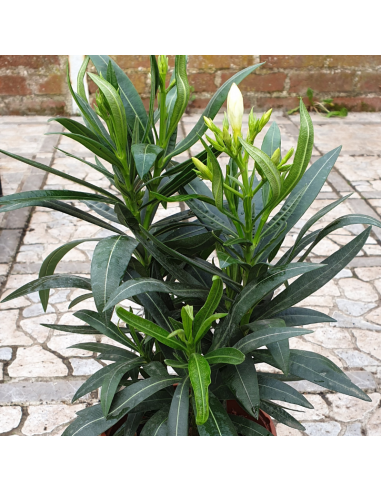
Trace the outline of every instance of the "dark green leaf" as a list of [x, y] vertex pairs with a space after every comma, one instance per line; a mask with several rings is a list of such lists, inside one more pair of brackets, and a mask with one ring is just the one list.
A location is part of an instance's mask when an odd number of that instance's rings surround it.
[[87, 290], [91, 290], [91, 285], [89, 279], [82, 277], [72, 275], [60, 274], [55, 274], [32, 281], [17, 289], [0, 302], [5, 302], [31, 293], [53, 288], [78, 288]]
[[200, 436], [237, 436], [237, 432], [229, 416], [224, 408], [218, 399], [210, 392], [209, 405], [209, 417], [205, 424], [201, 425], [198, 425], [198, 429]]
[[185, 286], [179, 283], [175, 283], [163, 282], [163, 281], [150, 278], [140, 278], [125, 282], [116, 289], [112, 293], [105, 308], [108, 309], [125, 299], [131, 298], [142, 293], [155, 292], [171, 293], [178, 296], [187, 296], [205, 299], [208, 294], [208, 289], [200, 286]]
[[126, 361], [118, 363], [112, 365], [113, 369], [107, 373], [104, 377], [102, 384], [101, 395], [101, 404], [103, 413], [106, 418], [110, 408], [114, 397], [119, 385], [122, 378], [127, 372], [135, 367], [140, 366], [143, 361], [143, 358], [138, 358], [131, 361]]
[[247, 356], [244, 362], [239, 365], [230, 366], [223, 371], [225, 382], [245, 410], [254, 418], [258, 418], [260, 401], [257, 375], [253, 360], [250, 356]]
[[212, 349], [215, 349], [225, 345], [229, 340], [234, 331], [238, 326], [246, 312], [254, 306], [267, 295], [278, 287], [284, 282], [289, 279], [309, 271], [313, 271], [318, 267], [323, 265], [318, 265], [302, 263], [289, 264], [289, 268], [284, 269], [277, 267], [270, 269], [265, 276], [248, 284], [236, 298], [227, 318], [222, 322], [217, 331], [213, 340]]
[[230, 418], [236, 428], [238, 433], [244, 436], [271, 436], [274, 435], [259, 424], [241, 416], [230, 415]]
[[77, 326], [66, 325], [50, 324], [42, 324], [41, 322], [41, 326], [43, 326], [47, 328], [65, 332], [79, 334], [95, 335], [99, 334], [99, 332], [89, 326], [85, 326], [81, 325]]
[[168, 416], [168, 436], [188, 436], [189, 397], [189, 377], [185, 377], [178, 385], [174, 394]]
[[135, 347], [130, 340], [123, 332], [122, 330], [109, 320], [105, 320], [101, 313], [96, 312], [88, 310], [82, 310], [75, 313], [74, 312], [74, 316], [83, 321], [87, 323], [99, 332], [103, 334], [109, 338], [118, 342], [134, 350], [135, 350]]
[[110, 412], [110, 416], [119, 415], [123, 415], [130, 411], [149, 397], [153, 395], [162, 389], [177, 383], [180, 383], [182, 378], [169, 376], [165, 377], [157, 376], [135, 383], [121, 391], [116, 395], [113, 401]]
[[290, 359], [290, 372], [295, 375], [301, 378], [312, 382], [325, 388], [358, 398], [365, 401], [371, 401], [371, 399], [346, 376], [343, 371], [327, 358], [312, 352], [297, 350], [291, 350]]
[[277, 400], [282, 401], [301, 406], [307, 408], [312, 409], [313, 407], [306, 398], [297, 391], [287, 384], [281, 381], [265, 376], [258, 374], [258, 380], [260, 396], [261, 400]]
[[304, 426], [301, 424], [293, 417], [280, 406], [268, 401], [261, 401], [261, 409], [277, 420], [278, 422], [301, 431], [305, 430]]
[[86, 181], [77, 178], [68, 174], [62, 172], [52, 167], [47, 166], [23, 157], [0, 149], [0, 152], [10, 157], [25, 163], [34, 167], [55, 175], [91, 189], [99, 193], [109, 197], [115, 201], [119, 200], [112, 194], [105, 190]]
[[274, 153], [278, 148], [281, 149], [281, 135], [279, 127], [276, 122], [273, 122], [266, 134], [262, 143], [261, 150], [265, 153], [271, 158]]
[[99, 436], [118, 422], [119, 418], [105, 419], [100, 405], [96, 405], [84, 409], [80, 415], [67, 427], [62, 436]]
[[111, 295], [119, 286], [134, 251], [138, 244], [135, 239], [125, 236], [115, 236], [100, 240], [95, 249], [91, 264], [91, 282], [94, 299], [98, 311], [101, 315], [106, 325], [107, 325], [112, 316], [113, 308], [105, 310], [105, 308]]
[[160, 410], [153, 415], [147, 422], [144, 426], [141, 432], [140, 436], [167, 436], [168, 428], [167, 422], [168, 420], [168, 407]]
[[255, 332], [243, 338], [235, 344], [235, 348], [236, 348], [245, 354], [247, 354], [263, 346], [282, 340], [287, 339], [298, 336], [304, 335], [312, 332], [311, 330], [307, 330], [296, 328], [280, 326], [276, 328], [268, 328], [261, 330]]
[[259, 309], [256, 315], [258, 318], [263, 319], [273, 316], [282, 311], [291, 307], [307, 297], [319, 289], [328, 282], [350, 262], [354, 258], [364, 245], [370, 233], [370, 227], [346, 245], [325, 260], [323, 266], [319, 272], [308, 272], [304, 274], [282, 292], [263, 308]]
[[155, 145], [149, 144], [136, 144], [131, 147], [132, 156], [133, 155], [137, 171], [141, 179], [149, 172], [151, 168], [154, 164], [157, 159], [164, 150], [160, 147]]
[[205, 355], [205, 359], [207, 360], [209, 364], [225, 364], [238, 365], [245, 361], [245, 355], [237, 349], [233, 348], [225, 347], [226, 348], [221, 348], [211, 352]]

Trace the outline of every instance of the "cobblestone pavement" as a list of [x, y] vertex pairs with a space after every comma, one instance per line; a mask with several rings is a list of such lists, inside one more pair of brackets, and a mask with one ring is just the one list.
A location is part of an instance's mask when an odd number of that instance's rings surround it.
[[[371, 403], [332, 393], [306, 381], [291, 384], [302, 391], [315, 408], [293, 414], [305, 425], [305, 433], [277, 424], [278, 435], [297, 435], [350, 436], [381, 435], [381, 230], [375, 229], [357, 258], [333, 280], [300, 305], [317, 309], [337, 319], [335, 323], [314, 326], [314, 333], [291, 341], [292, 348], [312, 350], [328, 357], [346, 372], [372, 399]], [[86, 378], [104, 364], [82, 351], [66, 347], [95, 337], [65, 334], [42, 327], [40, 323], [78, 324], [67, 305], [80, 292], [75, 289], [52, 290], [48, 311], [43, 313], [37, 293], [0, 305], [0, 435], [60, 435], [79, 409], [96, 401], [98, 396], [95, 392], [71, 406], [71, 397]], [[328, 119], [313, 114], [316, 135], [312, 161], [341, 144], [343, 149], [328, 182], [309, 211], [292, 231], [285, 245], [291, 245], [301, 227], [312, 214], [341, 196], [353, 192], [352, 196], [324, 218], [325, 223], [345, 214], [364, 213], [379, 218], [381, 211], [381, 113], [350, 114], [346, 119]], [[0, 216], [0, 279], [2, 283], [1, 299], [26, 282], [36, 279], [43, 259], [58, 246], [72, 239], [108, 236], [108, 232], [76, 219], [48, 209], [36, 208], [31, 212], [25, 209]], [[92, 155], [69, 139], [42, 135], [49, 128], [45, 118], [1, 117], [0, 122], [0, 148], [25, 155], [108, 189], [109, 183], [85, 165], [54, 151], [54, 145], [91, 161]], [[4, 194], [40, 188], [51, 189], [83, 189], [56, 176], [48, 175], [1, 155], [0, 168]], [[56, 269], [57, 273], [71, 273], [89, 276], [91, 256], [95, 243], [84, 243], [67, 254]], [[321, 242], [316, 249], [311, 261], [321, 261], [365, 228], [361, 225], [343, 228]], [[296, 146], [298, 131], [298, 116], [289, 117], [276, 112], [273, 118], [281, 128], [283, 151]], [[189, 131], [199, 115], [184, 117], [182, 125], [183, 134]], [[94, 309], [93, 301], [88, 300], [81, 304], [82, 309]], [[179, 211], [177, 204], [169, 204], [171, 214]], [[158, 219], [169, 213], [160, 208]], [[76, 204], [84, 210], [88, 210], [85, 204]], [[54, 132], [58, 124], [51, 124]], [[197, 152], [199, 145], [195, 145], [193, 152]], [[222, 116], [215, 119], [222, 123]], [[179, 160], [188, 158], [186, 153]]]

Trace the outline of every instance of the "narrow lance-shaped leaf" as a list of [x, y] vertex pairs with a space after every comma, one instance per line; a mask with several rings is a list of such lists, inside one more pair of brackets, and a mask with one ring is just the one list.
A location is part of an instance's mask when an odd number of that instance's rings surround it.
[[261, 150], [251, 145], [241, 138], [240, 137], [240, 141], [243, 147], [249, 155], [253, 158], [265, 177], [268, 181], [270, 185], [272, 192], [272, 198], [273, 202], [277, 202], [281, 194], [282, 185], [279, 171], [269, 157]]
[[209, 401], [208, 388], [211, 383], [211, 369], [206, 359], [199, 354], [193, 353], [190, 357], [188, 367], [190, 380], [194, 394], [196, 409], [196, 425], [203, 425], [208, 420], [209, 414]]
[[[248, 310], [252, 308], [268, 294], [274, 290], [280, 285], [287, 280], [308, 271], [315, 270], [317, 266], [313, 264], [307, 264], [295, 263], [289, 265], [288, 268], [283, 268], [279, 269], [278, 267], [269, 270], [267, 274], [256, 282], [254, 281], [248, 284], [236, 298], [227, 318], [222, 323], [214, 337], [211, 351], [221, 347], [227, 343]], [[320, 264], [318, 267], [323, 267]]]
[[302, 177], [307, 167], [312, 155], [314, 139], [314, 130], [311, 118], [301, 98], [300, 103], [300, 128], [298, 142], [294, 160], [289, 172], [283, 184], [281, 197], [279, 197], [279, 201], [285, 198], [295, 187]]
[[141, 365], [143, 359], [135, 359], [135, 360], [118, 363], [113, 365], [113, 370], [106, 374], [103, 380], [101, 392], [101, 404], [103, 413], [106, 418], [110, 408], [114, 397], [120, 382], [123, 376], [130, 370]]
[[141, 179], [149, 172], [151, 168], [154, 164], [157, 159], [164, 150], [160, 147], [152, 144], [134, 144], [131, 148], [132, 155], [133, 155], [137, 171]]
[[234, 348], [227, 347], [221, 348], [211, 352], [205, 355], [205, 359], [207, 360], [209, 364], [223, 364], [238, 365], [243, 363], [245, 359], [245, 355], [240, 351]]
[[109, 414], [111, 416], [119, 416], [121, 417], [136, 407], [145, 400], [159, 391], [172, 385], [181, 382], [182, 378], [170, 376], [164, 377], [158, 376], [156, 377], [152, 377], [135, 383], [119, 392], [114, 399]]
[[244, 362], [239, 365], [231, 366], [224, 370], [224, 377], [227, 383], [227, 385], [240, 403], [251, 416], [258, 419], [259, 407], [260, 403], [259, 390], [256, 371], [253, 360], [250, 356], [246, 356]]
[[[85, 239], [79, 240], [72, 241], [58, 248], [48, 255], [42, 264], [39, 273], [39, 278], [41, 278], [52, 275], [54, 274], [56, 266], [66, 254], [78, 245], [84, 242], [95, 241], [99, 241], [99, 239]], [[39, 290], [39, 296], [44, 310], [45, 312], [48, 304], [49, 296], [49, 290]]]
[[107, 101], [112, 117], [114, 123], [113, 127], [118, 141], [117, 147], [120, 152], [125, 152], [127, 144], [127, 121], [122, 100], [115, 88], [108, 82], [104, 79], [96, 75], [89, 72], [89, 76], [102, 92]]
[[210, 392], [209, 407], [209, 417], [207, 421], [202, 425], [198, 425], [198, 429], [200, 436], [236, 436], [237, 432], [229, 416], [217, 397]]
[[80, 185], [91, 189], [101, 194], [109, 197], [114, 201], [121, 201], [111, 193], [87, 181], [83, 180], [62, 172], [56, 169], [26, 158], [0, 149], [1, 153], [36, 168], [58, 176], [62, 178], [76, 183]]
[[[142, 101], [137, 91], [129, 78], [117, 64], [107, 55], [89, 55], [99, 74], [106, 75], [109, 62], [111, 61], [116, 75], [120, 91], [120, 96], [124, 106], [128, 124], [132, 131], [136, 118], [138, 119], [139, 127], [139, 131], [141, 138], [144, 134], [148, 119], [147, 114]], [[152, 142], [152, 136], [150, 131], [149, 137]]]
[[91, 282], [94, 299], [98, 312], [102, 315], [106, 326], [112, 315], [112, 309], [103, 312], [110, 297], [115, 290], [120, 284], [130, 260], [133, 252], [137, 246], [136, 240], [126, 236], [115, 236], [100, 240], [95, 249], [91, 264]]
[[123, 307], [117, 306], [116, 311], [118, 317], [137, 330], [145, 334], [154, 338], [165, 345], [178, 350], [183, 350], [186, 348], [184, 344], [180, 342], [173, 338], [168, 339], [168, 332], [150, 321], [142, 318], [134, 314], [127, 311]]
[[196, 285], [185, 285], [181, 283], [167, 282], [150, 278], [140, 278], [131, 280], [125, 282], [112, 292], [104, 309], [109, 309], [123, 300], [132, 298], [133, 297], [144, 293], [155, 292], [170, 293], [179, 296], [186, 296], [200, 298], [204, 299], [208, 295], [208, 290], [204, 287]]
[[187, 376], [178, 385], [175, 391], [172, 401], [168, 416], [168, 436], [188, 436], [189, 399], [189, 377]]
[[161, 409], [157, 412], [147, 421], [142, 430], [140, 436], [166, 436], [168, 431], [168, 427], [167, 423], [168, 419], [168, 407]]
[[184, 113], [188, 103], [190, 94], [190, 89], [188, 81], [187, 72], [187, 59], [186, 55], [176, 55], [175, 62], [175, 71], [176, 85], [177, 95], [176, 99], [170, 120], [168, 132], [168, 135], [172, 135], [176, 128], [180, 120]]
[[71, 275], [55, 274], [32, 281], [17, 289], [0, 302], [5, 302], [31, 293], [53, 288], [78, 288], [87, 290], [91, 290], [91, 285], [89, 279], [82, 277]]
[[350, 262], [357, 254], [361, 249], [369, 236], [371, 228], [370, 227], [331, 256], [324, 260], [323, 266], [319, 272], [308, 272], [304, 274], [294, 282], [290, 286], [277, 296], [268, 304], [263, 308], [257, 310], [256, 317], [260, 319], [265, 319], [275, 315], [277, 313], [291, 307], [310, 295], [328, 282]]
[[230, 418], [237, 430], [239, 434], [241, 434], [244, 436], [272, 436], [273, 434], [259, 424], [241, 416], [231, 415]]

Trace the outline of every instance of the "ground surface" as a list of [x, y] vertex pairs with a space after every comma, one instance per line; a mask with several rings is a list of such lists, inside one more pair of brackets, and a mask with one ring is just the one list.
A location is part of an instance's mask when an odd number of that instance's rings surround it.
[[[294, 414], [306, 427], [304, 435], [347, 436], [381, 435], [381, 230], [375, 229], [358, 257], [336, 278], [302, 304], [330, 315], [338, 321], [329, 325], [315, 325], [313, 334], [292, 341], [292, 347], [315, 351], [328, 357], [341, 367], [372, 399], [371, 403], [332, 393], [308, 382], [292, 383], [303, 392], [316, 409]], [[47, 313], [43, 312], [37, 295], [31, 295], [0, 305], [0, 435], [60, 435], [79, 409], [97, 400], [97, 394], [92, 394], [71, 406], [70, 402], [75, 390], [102, 365], [86, 352], [67, 348], [75, 343], [89, 341], [91, 337], [65, 334], [42, 327], [40, 323], [80, 324], [68, 309], [69, 302], [81, 292], [68, 289], [52, 292]], [[349, 213], [364, 213], [380, 219], [381, 212], [381, 114], [351, 114], [345, 119], [326, 119], [318, 115], [313, 116], [316, 136], [312, 161], [341, 144], [343, 149], [328, 182], [309, 211], [293, 230], [287, 244], [291, 245], [301, 227], [312, 214], [341, 196], [353, 192], [351, 197], [329, 214], [328, 221]], [[16, 211], [0, 215], [0, 285], [2, 298], [27, 282], [37, 278], [42, 261], [54, 249], [72, 239], [104, 237], [107, 233], [92, 225], [48, 209], [37, 208]], [[45, 117], [1, 117], [0, 122], [0, 148], [25, 156], [105, 187], [110, 185], [90, 168], [54, 150], [56, 146], [90, 160], [92, 155], [70, 140], [56, 135], [44, 136], [44, 132], [61, 130], [56, 123], [47, 123]], [[64, 188], [78, 190], [83, 188], [52, 175], [48, 175], [0, 154], [0, 171], [4, 195], [41, 188], [50, 189]], [[94, 243], [85, 243], [70, 252], [58, 266], [56, 273], [71, 273], [88, 276]], [[317, 247], [312, 261], [319, 262], [364, 229], [363, 225], [350, 227], [337, 231]], [[281, 127], [283, 151], [296, 146], [298, 130], [298, 116], [288, 117], [279, 113], [272, 117]], [[200, 116], [196, 115], [183, 118], [182, 131], [187, 133]], [[278, 435], [303, 435], [299, 432], [278, 424]], [[80, 307], [91, 309], [94, 303], [86, 301]], [[170, 213], [180, 210], [175, 203]], [[168, 212], [159, 210], [159, 219]]]

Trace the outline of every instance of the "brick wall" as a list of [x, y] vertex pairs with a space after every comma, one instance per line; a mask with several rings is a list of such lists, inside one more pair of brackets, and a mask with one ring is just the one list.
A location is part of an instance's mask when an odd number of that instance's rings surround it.
[[63, 114], [71, 111], [71, 103], [66, 86], [65, 77], [66, 55], [0, 55], [0, 115], [10, 114], [15, 115], [50, 115]]
[[[205, 107], [213, 93], [235, 72], [252, 64], [260, 62], [267, 62], [263, 66], [241, 83], [240, 87], [244, 94], [246, 107], [254, 106], [258, 111], [272, 107], [279, 109], [289, 109], [298, 105], [298, 95], [304, 96], [308, 86], [313, 89], [318, 99], [333, 97], [339, 108], [344, 106], [353, 111], [381, 111], [381, 55], [344, 56], [330, 55], [197, 55], [189, 55], [189, 79], [194, 88], [190, 110], [200, 110]], [[0, 56], [0, 114], [62, 114], [71, 112], [71, 104], [65, 81], [64, 73], [66, 56], [56, 55], [22, 56]], [[149, 55], [111, 55], [129, 76], [145, 102], [148, 106], [150, 85], [149, 76]], [[96, 89], [94, 84], [89, 80], [90, 94], [93, 96]], [[170, 56], [170, 64], [173, 68], [174, 57]]]

